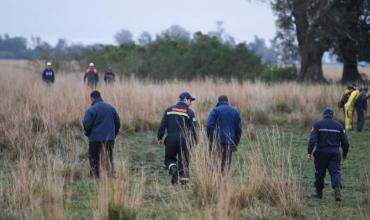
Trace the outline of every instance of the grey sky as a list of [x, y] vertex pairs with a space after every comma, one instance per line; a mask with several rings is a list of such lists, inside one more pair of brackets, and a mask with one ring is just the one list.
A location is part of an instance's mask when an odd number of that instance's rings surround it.
[[268, 39], [273, 38], [276, 31], [272, 12], [268, 4], [264, 4], [257, 1], [238, 0], [123, 0], [1, 0], [0, 27], [0, 34], [8, 33], [12, 36], [19, 35], [27, 37], [38, 36], [47, 41], [54, 44], [58, 38], [66, 38], [68, 42], [89, 44], [90, 43], [114, 43], [113, 35], [121, 29], [130, 30], [134, 35], [135, 40], [143, 31], [148, 31], [154, 36], [172, 25], [177, 24], [192, 32], [200, 30], [205, 33], [216, 29], [216, 21], [223, 21], [225, 30], [239, 42], [244, 41], [252, 41], [255, 35]]

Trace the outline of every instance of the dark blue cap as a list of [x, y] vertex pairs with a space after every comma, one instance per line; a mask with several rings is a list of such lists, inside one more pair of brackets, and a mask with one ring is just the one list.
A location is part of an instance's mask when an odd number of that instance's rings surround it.
[[333, 115], [334, 113], [332, 108], [330, 107], [325, 107], [324, 111], [323, 109], [323, 114], [326, 115]]
[[189, 92], [182, 92], [179, 96], [180, 101], [181, 100], [184, 100], [186, 98], [191, 100], [192, 101], [193, 101], [195, 100], [194, 96], [193, 98]]

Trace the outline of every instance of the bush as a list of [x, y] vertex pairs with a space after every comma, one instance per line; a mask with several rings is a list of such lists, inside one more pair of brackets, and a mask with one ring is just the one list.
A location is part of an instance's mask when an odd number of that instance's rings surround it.
[[268, 67], [261, 73], [260, 78], [262, 81], [271, 82], [275, 82], [292, 81], [296, 80], [298, 75], [298, 71], [296, 67], [294, 66], [281, 67], [275, 66], [271, 66], [269, 67]]

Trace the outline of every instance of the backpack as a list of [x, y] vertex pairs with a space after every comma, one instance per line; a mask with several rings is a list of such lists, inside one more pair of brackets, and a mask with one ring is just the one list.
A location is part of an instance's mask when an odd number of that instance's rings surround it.
[[347, 102], [351, 94], [351, 92], [347, 92], [343, 94], [340, 101], [338, 103], [338, 108], [344, 108], [345, 103]]

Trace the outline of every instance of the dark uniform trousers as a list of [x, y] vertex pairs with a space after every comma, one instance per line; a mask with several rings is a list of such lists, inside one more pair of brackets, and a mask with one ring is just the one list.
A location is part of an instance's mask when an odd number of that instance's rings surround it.
[[315, 171], [316, 169], [315, 176], [315, 186], [318, 191], [322, 191], [324, 187], [324, 179], [326, 174], [326, 170], [327, 168], [330, 174], [331, 178], [331, 180], [332, 188], [341, 187], [341, 177], [340, 164], [341, 158], [339, 150], [336, 150], [328, 148], [324, 148], [314, 152], [314, 157]]
[[113, 153], [114, 141], [106, 141], [102, 142], [98, 141], [96, 142], [90, 142], [89, 145], [89, 159], [91, 170], [90, 174], [95, 177], [99, 177], [100, 175], [100, 166], [101, 164], [106, 171], [108, 176], [112, 176], [114, 174], [113, 159]]
[[365, 111], [364, 109], [360, 107], [356, 107], [357, 121], [357, 131], [360, 132], [362, 131], [365, 123]]
[[170, 173], [172, 176], [171, 169], [172, 166], [176, 166], [178, 169], [179, 174], [180, 178], [189, 178], [189, 147], [185, 139], [186, 138], [180, 137], [176, 134], [169, 134], [165, 139], [164, 143], [165, 145], [165, 160], [164, 162]]

